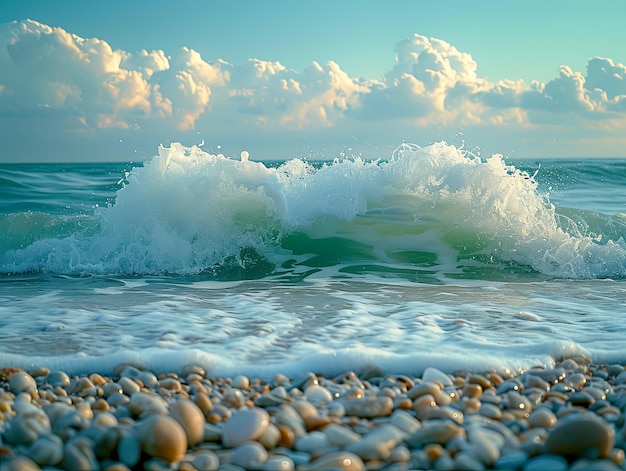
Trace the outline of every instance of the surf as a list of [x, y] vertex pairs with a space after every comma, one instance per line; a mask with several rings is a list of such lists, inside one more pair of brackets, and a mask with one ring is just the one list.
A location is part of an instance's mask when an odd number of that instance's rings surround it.
[[356, 156], [320, 163], [297, 159], [272, 164], [253, 161], [245, 151], [236, 159], [176, 143], [160, 148], [152, 159], [126, 172], [109, 203], [82, 212], [67, 214], [21, 211], [0, 215], [0, 226], [5, 234], [0, 255], [0, 274], [39, 272], [78, 275], [158, 275], [205, 276], [220, 279], [240, 279], [279, 276], [305, 277], [317, 272], [331, 276], [371, 275], [434, 282], [441, 278], [523, 276], [541, 276], [557, 278], [622, 278], [626, 276], [626, 217], [554, 205], [537, 180], [542, 176], [508, 165], [500, 154], [484, 159], [442, 141], [425, 147], [403, 143], [386, 159], [366, 161]]

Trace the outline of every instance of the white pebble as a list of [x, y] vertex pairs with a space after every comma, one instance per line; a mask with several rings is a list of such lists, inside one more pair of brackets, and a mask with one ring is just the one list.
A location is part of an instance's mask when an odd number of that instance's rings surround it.
[[270, 421], [269, 415], [264, 409], [256, 408], [252, 408], [234, 412], [230, 419], [224, 423], [222, 431], [222, 442], [226, 447], [233, 448], [246, 441], [252, 440], [256, 440], [264, 434], [269, 425]]

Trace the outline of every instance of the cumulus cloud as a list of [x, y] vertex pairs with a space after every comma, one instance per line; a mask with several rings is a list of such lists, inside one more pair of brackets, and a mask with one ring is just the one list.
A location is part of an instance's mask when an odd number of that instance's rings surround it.
[[508, 123], [530, 127], [538, 123], [558, 122], [565, 116], [572, 120], [600, 121], [626, 119], [626, 67], [607, 58], [590, 58], [585, 73], [561, 65], [555, 78], [545, 83], [536, 81], [529, 84], [513, 78], [494, 83], [480, 76], [478, 65], [469, 53], [461, 51], [445, 41], [416, 34], [399, 42], [395, 50], [395, 65], [379, 81], [353, 78], [333, 61], [322, 64], [313, 62], [298, 72], [278, 62], [252, 58], [241, 64], [233, 64], [220, 59], [210, 62], [192, 49], [184, 47], [170, 55], [162, 50], [131, 52], [115, 50], [103, 39], [82, 38], [62, 29], [27, 20], [0, 25], [0, 115], [33, 115], [63, 117], [68, 126], [77, 129], [129, 128], [154, 126], [159, 123], [183, 132], [204, 126], [219, 130], [244, 125], [268, 132], [362, 126], [369, 129], [373, 122], [401, 122], [416, 126], [501, 126]]

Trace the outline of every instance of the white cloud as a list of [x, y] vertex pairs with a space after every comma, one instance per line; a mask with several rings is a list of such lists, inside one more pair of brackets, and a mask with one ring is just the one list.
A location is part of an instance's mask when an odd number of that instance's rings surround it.
[[220, 60], [209, 62], [193, 49], [184, 47], [170, 55], [161, 50], [132, 52], [115, 50], [103, 39], [79, 37], [64, 30], [28, 20], [0, 25], [0, 116], [37, 116], [63, 123], [68, 129], [96, 131], [103, 129], [170, 129], [186, 132], [196, 129], [208, 129], [216, 133], [235, 132], [243, 126], [261, 135], [283, 137], [295, 132], [333, 131], [338, 136], [344, 128], [368, 138], [372, 129], [394, 129], [481, 127], [540, 129], [540, 125], [579, 125], [586, 130], [616, 129], [626, 121], [626, 67], [607, 58], [596, 57], [589, 59], [586, 74], [563, 65], [555, 78], [545, 83], [535, 81], [529, 84], [513, 78], [493, 83], [479, 75], [477, 63], [469, 53], [461, 51], [445, 41], [416, 34], [399, 42], [395, 51], [395, 65], [379, 80], [365, 80], [352, 77], [333, 61], [322, 64], [314, 62], [298, 72], [278, 62], [251, 59], [239, 65]]

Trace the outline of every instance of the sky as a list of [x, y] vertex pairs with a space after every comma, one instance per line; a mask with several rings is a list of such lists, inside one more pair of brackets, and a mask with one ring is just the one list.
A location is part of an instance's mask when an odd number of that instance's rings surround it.
[[314, 2], [231, 0], [136, 0], [132, 1], [108, 0], [0, 0], [0, 162], [145, 160], [156, 154], [158, 145], [179, 142], [234, 156], [247, 149], [253, 159], [317, 158], [330, 159], [342, 155], [387, 158], [402, 141], [423, 145], [443, 140], [484, 156], [499, 153], [511, 158], [560, 157], [626, 157], [626, 97], [626, 1], [609, 0], [593, 4], [577, 0], [523, 1], [318, 0]]

